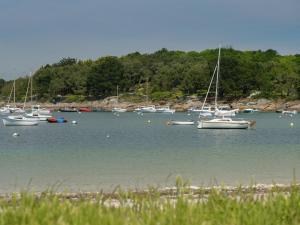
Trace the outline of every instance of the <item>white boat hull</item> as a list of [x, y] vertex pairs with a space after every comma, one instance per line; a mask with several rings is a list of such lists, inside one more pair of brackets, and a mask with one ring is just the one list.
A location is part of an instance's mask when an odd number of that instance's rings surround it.
[[122, 112], [126, 112], [127, 110], [128, 109], [120, 108], [114, 108], [113, 107], [112, 112], [117, 112], [121, 113]]
[[206, 120], [202, 120], [198, 122], [198, 126], [196, 126], [200, 129], [246, 129], [250, 128], [250, 122], [248, 121], [228, 121], [216, 120], [212, 120], [204, 121]]
[[31, 118], [38, 119], [36, 120], [43, 121], [47, 121], [47, 119], [53, 117], [50, 115], [46, 115], [31, 113], [27, 114], [26, 113], [26, 117]]
[[171, 125], [193, 125], [196, 123], [193, 121], [169, 121], [168, 124]]
[[3, 120], [3, 124], [6, 126], [33, 126], [38, 125], [38, 121], [34, 120], [21, 119], [17, 119], [3, 118], [5, 119], [1, 119]]

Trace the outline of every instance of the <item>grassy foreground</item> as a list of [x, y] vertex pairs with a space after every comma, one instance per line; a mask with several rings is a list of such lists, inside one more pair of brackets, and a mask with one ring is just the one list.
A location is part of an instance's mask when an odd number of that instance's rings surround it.
[[263, 194], [256, 190], [244, 191], [237, 190], [233, 192], [219, 190], [199, 191], [197, 193], [184, 189], [178, 189], [171, 193], [167, 194], [163, 194], [157, 191], [152, 191], [140, 193], [126, 192], [117, 192], [112, 195], [98, 194], [89, 197], [80, 195], [74, 198], [63, 194], [58, 195], [47, 192], [40, 194], [22, 193], [18, 195], [11, 195], [0, 200], [0, 224], [31, 224], [29, 225], [41, 224], [45, 225], [50, 224], [62, 225], [73, 224], [82, 224], [86, 225], [93, 224], [120, 224], [124, 225], [147, 224], [159, 225], [168, 224], [219, 224], [229, 224], [233, 225], [238, 224], [251, 224], [255, 225], [264, 224], [300, 224], [300, 188], [295, 186], [288, 189], [273, 189], [263, 193]]

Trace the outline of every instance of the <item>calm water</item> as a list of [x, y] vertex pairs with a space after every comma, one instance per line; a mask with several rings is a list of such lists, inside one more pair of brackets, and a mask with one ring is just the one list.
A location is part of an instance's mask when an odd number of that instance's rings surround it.
[[[279, 114], [272, 113], [240, 114], [243, 118], [258, 120], [256, 130], [204, 130], [198, 129], [194, 126], [168, 126], [164, 124], [168, 118], [182, 119], [193, 118], [185, 113], [178, 113], [174, 115], [150, 114], [139, 116], [134, 113], [124, 113], [117, 117], [110, 113], [101, 113], [67, 113], [63, 114], [69, 121], [76, 120], [79, 124], [51, 124], [43, 123], [36, 127], [4, 127], [1, 122], [0, 131], [0, 192], [8, 192], [28, 188], [32, 190], [42, 190], [58, 183], [61, 190], [73, 190], [96, 191], [101, 189], [110, 190], [119, 185], [125, 188], [142, 188], [148, 185], [166, 186], [174, 183], [176, 175], [189, 179], [193, 185], [208, 185], [216, 180], [220, 183], [229, 184], [249, 184], [253, 179], [257, 182], [269, 183], [273, 181], [286, 183], [291, 182], [294, 168], [297, 176], [300, 172], [300, 115], [290, 118], [279, 118]], [[21, 135], [16, 138], [12, 137], [13, 132], [17, 132]], [[290, 127], [290, 122], [294, 122], [294, 128]]]

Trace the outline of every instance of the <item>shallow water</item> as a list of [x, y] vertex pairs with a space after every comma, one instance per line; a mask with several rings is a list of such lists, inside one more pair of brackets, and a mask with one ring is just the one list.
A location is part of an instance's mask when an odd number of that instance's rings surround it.
[[[239, 114], [239, 118], [256, 119], [257, 123], [256, 130], [204, 130], [198, 129], [194, 126], [167, 126], [166, 122], [169, 118], [178, 119], [196, 119], [197, 115], [189, 116], [185, 113], [176, 113], [175, 115], [147, 114], [140, 116], [134, 113], [123, 113], [118, 117], [110, 113], [100, 112], [98, 113], [64, 113], [55, 115], [62, 115], [70, 121], [75, 120], [79, 122], [76, 126], [71, 123], [63, 124], [53, 124], [43, 123], [35, 127], [4, 127], [1, 123], [0, 130], [0, 192], [10, 192], [22, 189], [43, 190], [52, 186], [61, 190], [77, 191], [82, 190], [86, 191], [111, 190], [120, 185], [125, 188], [143, 188], [149, 185], [167, 186], [174, 183], [176, 175], [180, 175], [190, 181], [194, 185], [210, 185], [215, 182], [233, 185], [242, 183], [247, 185], [253, 180], [260, 183], [270, 183], [274, 181], [282, 183], [292, 182], [293, 172], [300, 173], [300, 116], [279, 118], [279, 114], [271, 113]], [[16, 138], [11, 135], [16, 131], [21, 135]], [[294, 122], [294, 127], [290, 127], [290, 122]]]

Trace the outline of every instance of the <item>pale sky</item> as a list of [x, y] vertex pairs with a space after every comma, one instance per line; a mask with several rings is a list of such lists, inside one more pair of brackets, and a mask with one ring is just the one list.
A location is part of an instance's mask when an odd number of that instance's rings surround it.
[[26, 74], [37, 69], [42, 65], [59, 61], [62, 57], [72, 57], [80, 59], [94, 59], [106, 55], [114, 55], [118, 56], [137, 51], [151, 53], [164, 47], [172, 50], [194, 50], [199, 51], [209, 48], [215, 48], [220, 44], [242, 50], [264, 50], [272, 48], [282, 54], [293, 54], [300, 53], [300, 0], [0, 0], [0, 78], [9, 79]]

